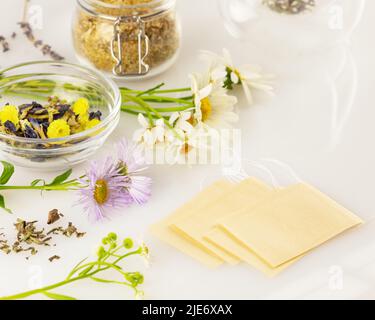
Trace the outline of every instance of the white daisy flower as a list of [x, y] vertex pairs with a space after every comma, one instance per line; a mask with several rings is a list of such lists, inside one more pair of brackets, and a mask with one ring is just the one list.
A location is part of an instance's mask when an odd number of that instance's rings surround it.
[[193, 128], [190, 132], [182, 131], [184, 130], [177, 129], [172, 133], [173, 137], [171, 137], [170, 142], [166, 150], [169, 162], [176, 163], [188, 163], [188, 159], [197, 159], [198, 152], [203, 152], [210, 148], [211, 138], [210, 132], [215, 129], [208, 129], [203, 127], [199, 126]]
[[154, 122], [154, 125], [151, 125], [149, 121], [147, 121], [143, 114], [138, 114], [138, 121], [142, 128], [135, 131], [133, 138], [135, 142], [142, 144], [147, 147], [153, 147], [156, 143], [160, 142], [164, 142], [165, 134], [165, 125], [163, 119], [159, 119]]
[[226, 89], [232, 89], [234, 85], [242, 85], [244, 92], [249, 103], [252, 104], [253, 100], [252, 90], [256, 89], [264, 91], [270, 94], [273, 94], [273, 88], [270, 81], [273, 76], [267, 75], [263, 75], [260, 68], [248, 65], [237, 67], [234, 65], [230, 54], [228, 50], [223, 49], [223, 56], [207, 51], [202, 51], [201, 57], [210, 62], [210, 71], [212, 79], [216, 81], [222, 81]]
[[169, 123], [172, 126], [176, 129], [178, 129], [182, 130], [186, 132], [190, 132], [194, 129], [191, 123], [189, 123], [189, 120], [191, 120], [192, 116], [191, 112], [183, 111], [185, 112], [175, 112], [170, 116]]
[[227, 90], [219, 83], [213, 82], [210, 76], [210, 72], [206, 74], [196, 74], [190, 75], [192, 92], [194, 96], [195, 107], [194, 118], [199, 124], [202, 123], [206, 126], [218, 129], [231, 127], [231, 124], [238, 121], [238, 116], [234, 111], [234, 107], [237, 102], [237, 98], [227, 94]]

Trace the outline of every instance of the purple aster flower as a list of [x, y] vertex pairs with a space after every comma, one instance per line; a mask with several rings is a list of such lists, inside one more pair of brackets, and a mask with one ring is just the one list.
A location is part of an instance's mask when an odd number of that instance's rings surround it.
[[117, 145], [118, 151], [118, 155], [119, 163], [118, 168], [120, 173], [125, 179], [126, 187], [125, 189], [131, 197], [135, 203], [140, 204], [145, 204], [149, 199], [151, 195], [151, 191], [152, 179], [148, 177], [138, 174], [147, 169], [144, 165], [144, 161], [145, 162], [140, 149], [135, 143], [130, 143], [125, 139]]
[[80, 198], [79, 203], [84, 205], [84, 210], [89, 214], [89, 217], [95, 220], [101, 220], [108, 217], [109, 211], [123, 207], [133, 203], [133, 200], [129, 193], [123, 191], [129, 186], [124, 177], [119, 174], [119, 170], [115, 161], [108, 157], [104, 162], [100, 163], [95, 161], [91, 163], [90, 168], [86, 175], [86, 179], [81, 181], [83, 183], [88, 185], [88, 186], [80, 190]]

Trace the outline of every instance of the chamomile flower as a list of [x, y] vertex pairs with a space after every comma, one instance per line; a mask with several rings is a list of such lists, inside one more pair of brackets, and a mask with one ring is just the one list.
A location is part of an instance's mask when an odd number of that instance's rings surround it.
[[168, 162], [172, 164], [177, 163], [188, 163], [192, 159], [197, 159], [197, 152], [203, 152], [209, 148], [211, 135], [208, 128], [198, 125], [189, 132], [186, 132], [182, 130], [176, 129], [171, 135], [170, 141], [166, 149], [167, 156], [168, 158]]
[[186, 132], [190, 132], [194, 129], [193, 128], [192, 124], [188, 121], [191, 121], [192, 117], [192, 113], [190, 112], [185, 111], [183, 112], [175, 112], [170, 116], [169, 123], [172, 126], [176, 129], [178, 129], [182, 130]]
[[47, 134], [48, 138], [58, 138], [65, 137], [69, 136], [71, 132], [70, 127], [66, 121], [62, 119], [57, 119], [59, 120], [52, 121], [47, 130]]
[[76, 100], [72, 107], [73, 112], [77, 115], [80, 116], [86, 116], [88, 113], [90, 107], [89, 102], [86, 98], [80, 98]]
[[96, 119], [88, 120], [88, 121], [85, 126], [85, 130], [88, 130], [93, 128], [100, 124], [101, 122], [100, 120], [95, 118]]
[[19, 124], [19, 111], [17, 107], [12, 105], [5, 105], [0, 111], [0, 120], [2, 124], [5, 124], [8, 120], [16, 126]]
[[163, 142], [164, 138], [165, 128], [163, 119], [159, 119], [155, 121], [153, 126], [149, 121], [147, 121], [143, 114], [138, 114], [138, 121], [142, 128], [136, 131], [133, 136], [134, 141], [141, 144], [146, 147], [152, 147], [158, 142]]
[[201, 55], [204, 59], [210, 61], [210, 73], [213, 80], [217, 81], [221, 81], [226, 89], [233, 89], [233, 85], [240, 85], [242, 86], [246, 97], [249, 103], [253, 104], [253, 95], [252, 93], [253, 89], [261, 90], [273, 95], [273, 89], [271, 82], [272, 77], [268, 75], [263, 75], [260, 68], [248, 65], [245, 65], [240, 67], [236, 67], [233, 62], [229, 50], [223, 49], [223, 56], [207, 51], [203, 51]]
[[238, 120], [238, 116], [234, 111], [234, 107], [237, 102], [237, 98], [227, 94], [227, 90], [219, 83], [211, 81], [210, 75], [208, 74], [194, 74], [190, 76], [192, 92], [194, 97], [195, 108], [194, 117], [197, 122], [216, 129], [232, 127], [230, 125]]

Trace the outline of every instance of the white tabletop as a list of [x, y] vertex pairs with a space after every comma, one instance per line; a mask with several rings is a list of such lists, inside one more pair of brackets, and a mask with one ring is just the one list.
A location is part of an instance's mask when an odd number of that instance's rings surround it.
[[[47, 284], [61, 280], [77, 262], [92, 253], [102, 236], [112, 230], [123, 236], [142, 238], [149, 245], [152, 257], [151, 266], [146, 269], [143, 264], [132, 260], [128, 268], [145, 272], [146, 278], [144, 290], [148, 299], [253, 299], [274, 298], [278, 299], [309, 298], [338, 299], [374, 298], [375, 232], [374, 172], [375, 154], [370, 141], [375, 134], [374, 84], [375, 80], [375, 47], [369, 39], [369, 31], [374, 29], [375, 1], [368, 1], [360, 21], [350, 40], [334, 48], [310, 52], [309, 57], [293, 50], [288, 60], [283, 48], [272, 50], [271, 44], [237, 40], [227, 32], [216, 0], [180, 0], [178, 8], [183, 25], [183, 45], [180, 58], [172, 69], [157, 78], [126, 86], [145, 88], [163, 81], [172, 86], [188, 86], [187, 74], [202, 68], [196, 56], [200, 49], [219, 51], [224, 47], [228, 48], [239, 63], [252, 63], [263, 66], [266, 72], [275, 74], [276, 95], [272, 97], [256, 94], [256, 105], [249, 107], [243, 99], [239, 102], [240, 121], [237, 126], [242, 130], [244, 169], [250, 174], [261, 175], [252, 164], [262, 164], [271, 170], [281, 185], [292, 183], [296, 176], [320, 189], [364, 219], [366, 224], [320, 247], [276, 278], [268, 279], [258, 272], [245, 265], [234, 267], [225, 266], [212, 271], [149, 235], [147, 230], [150, 225], [168, 214], [196, 194], [205, 182], [220, 176], [220, 166], [151, 166], [148, 173], [154, 180], [153, 197], [145, 207], [133, 207], [113, 217], [112, 221], [102, 224], [90, 224], [78, 205], [73, 206], [77, 196], [73, 193], [46, 193], [41, 196], [39, 192], [3, 192], [14, 214], [0, 213], [0, 227], [11, 228], [17, 216], [29, 220], [44, 220], [49, 210], [57, 207], [65, 216], [65, 222], [71, 221], [88, 234], [81, 241], [58, 239], [56, 248], [41, 250], [40, 254], [27, 261], [21, 256], [0, 254], [0, 296], [27, 290], [41, 284]], [[42, 8], [43, 26], [36, 33], [69, 61], [76, 62], [70, 36], [70, 23], [76, 0], [32, 0], [32, 4]], [[19, 35], [11, 42], [12, 50], [6, 54], [0, 53], [0, 67], [24, 61], [42, 59], [42, 55], [25, 40], [16, 24], [22, 17], [22, 0], [2, 0], [0, 4], [1, 20], [1, 34], [8, 36], [15, 30]], [[87, 282], [83, 282], [57, 291], [80, 298], [105, 299], [132, 299], [132, 293], [119, 287]], [[118, 128], [97, 157], [111, 152], [112, 143], [123, 137], [130, 137], [137, 125], [136, 119], [124, 114]], [[25, 184], [37, 178], [50, 178], [54, 175], [16, 168], [16, 173], [11, 182], [15, 184]], [[47, 258], [55, 253], [63, 258], [51, 264]], [[74, 174], [78, 176], [83, 172], [85, 165], [74, 168]]]

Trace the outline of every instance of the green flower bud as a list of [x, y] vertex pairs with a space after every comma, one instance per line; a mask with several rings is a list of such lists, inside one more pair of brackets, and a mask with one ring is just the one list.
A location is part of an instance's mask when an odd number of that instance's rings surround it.
[[97, 255], [99, 259], [103, 258], [106, 254], [107, 253], [104, 247], [102, 246], [100, 246], [97, 251]]
[[132, 273], [127, 273], [125, 276], [126, 280], [128, 281], [135, 287], [139, 285], [143, 284], [144, 280], [144, 276], [140, 273], [139, 272], [136, 272]]
[[103, 245], [107, 245], [108, 243], [108, 238], [106, 237], [102, 239], [102, 243]]
[[133, 248], [134, 244], [133, 240], [130, 238], [128, 238], [123, 241], [123, 245], [126, 249], [130, 249]]
[[113, 233], [109, 233], [108, 236], [107, 236], [110, 241], [116, 241], [117, 239], [117, 234], [116, 234], [112, 232]]
[[117, 243], [115, 242], [113, 242], [110, 246], [111, 249], [115, 249], [117, 247]]

